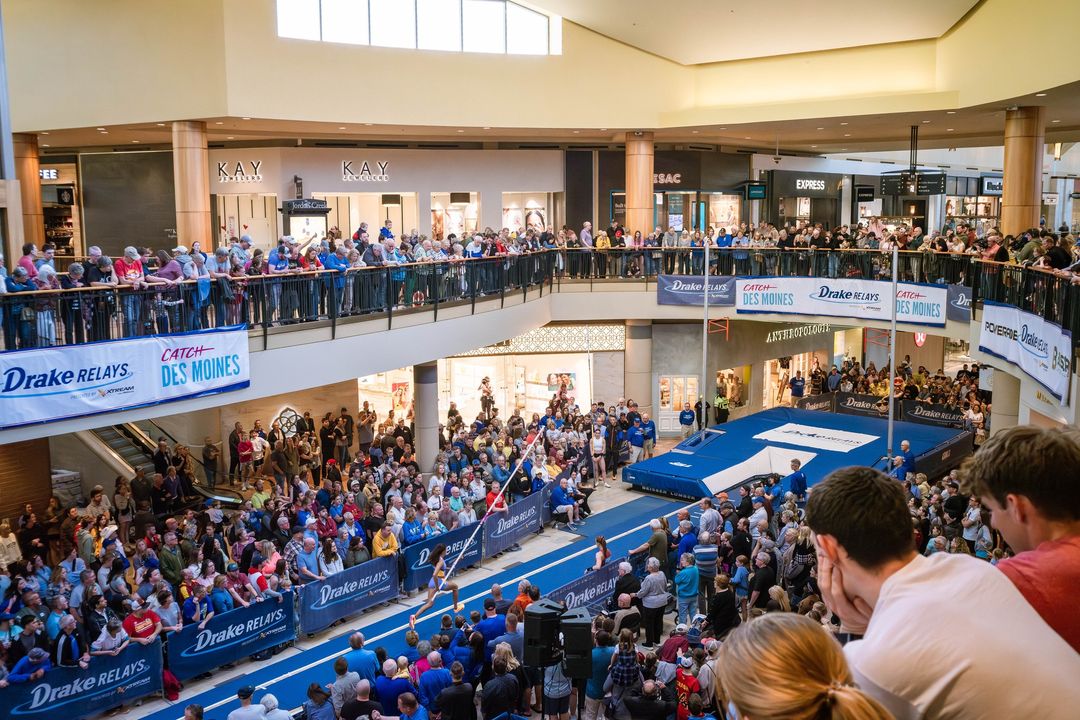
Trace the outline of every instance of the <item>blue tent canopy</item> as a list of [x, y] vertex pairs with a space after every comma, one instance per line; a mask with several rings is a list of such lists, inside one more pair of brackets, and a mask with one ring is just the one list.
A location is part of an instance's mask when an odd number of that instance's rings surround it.
[[[625, 468], [622, 479], [641, 489], [694, 499], [711, 496], [738, 486], [754, 476], [771, 474], [788, 475], [792, 458], [799, 458], [811, 486], [836, 469], [854, 465], [884, 468], [887, 451], [887, 420], [790, 408], [775, 408], [711, 428], [703, 438], [699, 434], [682, 442], [667, 453]], [[970, 432], [908, 422], [895, 422], [894, 452], [903, 440], [908, 440], [915, 455], [917, 470], [932, 477], [955, 465], [971, 452]]]

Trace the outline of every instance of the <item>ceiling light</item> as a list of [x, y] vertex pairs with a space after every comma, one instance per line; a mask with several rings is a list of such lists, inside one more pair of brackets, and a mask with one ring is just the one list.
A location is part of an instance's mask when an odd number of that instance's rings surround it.
[[749, 136], [747, 136], [743, 139], [747, 140], [751, 140], [751, 137]]
[[41, 144], [41, 147], [51, 147], [51, 145], [47, 144]]
[[38, 134], [42, 135], [46, 135], [46, 136], [50, 134], [50, 133], [46, 131], [47, 132], [41, 132]]
[[956, 114], [956, 111], [946, 111], [946, 114]]
[[101, 133], [99, 134], [109, 134], [108, 131], [103, 130], [99, 132]]
[[573, 130], [572, 133], [575, 134], [579, 134], [580, 132], [580, 130]]
[[826, 129], [823, 127], [817, 127], [816, 129], [820, 131]]
[[466, 131], [463, 129], [459, 129], [455, 132], [459, 133], [463, 133]]
[[849, 149], [845, 148], [841, 148], [841, 152], [845, 152]]
[[841, 122], [840, 125], [842, 126], [846, 126], [850, 123], [846, 122]]
[[103, 127], [97, 127], [96, 129], [99, 131], [104, 131], [107, 129]]
[[699, 130], [695, 130], [697, 129], [693, 130], [692, 129], [692, 134], [698, 134], [699, 132]]
[[157, 123], [155, 124], [159, 127], [165, 127], [165, 123]]
[[1055, 119], [1050, 122], [1054, 123], [1059, 123], [1062, 121], [1059, 119]]
[[139, 140], [132, 140], [131, 142], [136, 144], [142, 142]]
[[600, 128], [600, 131], [603, 132], [607, 131], [609, 129], [605, 128]]
[[955, 130], [952, 128], [947, 128], [946, 132], [952, 132]]
[[813, 148], [817, 148], [817, 145], [812, 145], [809, 147]]
[[373, 123], [364, 123], [365, 126], [369, 126], [369, 127], [373, 125]]
[[483, 130], [491, 130], [491, 128], [490, 126], [487, 126], [483, 127]]
[[722, 127], [718, 129], [721, 131], [724, 131], [728, 129], [726, 127]]
[[234, 138], [234, 136], [227, 136], [228, 141], [229, 140], [233, 140]]
[[922, 123], [924, 124], [928, 124], [932, 121], [930, 120], [923, 120]]
[[215, 124], [218, 125], [222, 125], [225, 123], [222, 121], [216, 121]]
[[846, 133], [845, 132], [844, 137], [850, 137], [851, 135], [851, 133]]
[[251, 120], [251, 117], [242, 117], [242, 120], [248, 121]]
[[1035, 96], [1036, 97], [1044, 97], [1048, 94], [1044, 92], [1040, 93], [1036, 93]]
[[346, 126], [340, 126], [339, 125], [338, 130], [345, 130], [347, 129]]

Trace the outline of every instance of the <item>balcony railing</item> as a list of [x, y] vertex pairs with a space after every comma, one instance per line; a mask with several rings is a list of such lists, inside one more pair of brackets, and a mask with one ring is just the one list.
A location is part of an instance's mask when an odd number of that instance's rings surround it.
[[[433, 309], [436, 321], [441, 307], [469, 305], [474, 313], [476, 301], [533, 289], [558, 291], [563, 283], [654, 279], [657, 274], [703, 275], [705, 258], [702, 249], [545, 250], [526, 254], [333, 271], [302, 272], [195, 280], [132, 290], [128, 287], [103, 287], [15, 292], [0, 295], [4, 351], [76, 344], [183, 332], [242, 323], [266, 333], [273, 327], [329, 324], [335, 333], [338, 321], [358, 317], [382, 317], [391, 327], [395, 314]], [[898, 276], [908, 282], [963, 284], [972, 290], [972, 297], [1010, 304], [1058, 323], [1080, 338], [1080, 287], [1076, 278], [1027, 267], [983, 261], [969, 255], [915, 251], [899, 253]], [[892, 275], [891, 254], [873, 250], [782, 250], [771, 248], [726, 248], [710, 250], [710, 275], [887, 279]]]

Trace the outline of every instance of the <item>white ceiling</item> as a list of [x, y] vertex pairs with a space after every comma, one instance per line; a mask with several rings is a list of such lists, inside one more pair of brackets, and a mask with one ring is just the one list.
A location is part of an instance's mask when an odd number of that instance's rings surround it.
[[681, 64], [698, 64], [940, 37], [961, 19], [979, 0], [770, 0], [758, 3], [749, 0], [531, 0], [533, 4], [601, 34]]

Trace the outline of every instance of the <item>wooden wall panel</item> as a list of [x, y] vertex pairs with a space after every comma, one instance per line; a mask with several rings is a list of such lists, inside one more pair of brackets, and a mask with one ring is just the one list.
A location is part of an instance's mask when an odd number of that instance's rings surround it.
[[30, 502], [38, 512], [43, 512], [52, 493], [51, 488], [50, 453], [47, 438], [0, 445], [0, 520], [7, 518], [11, 520], [13, 526], [25, 503]]

